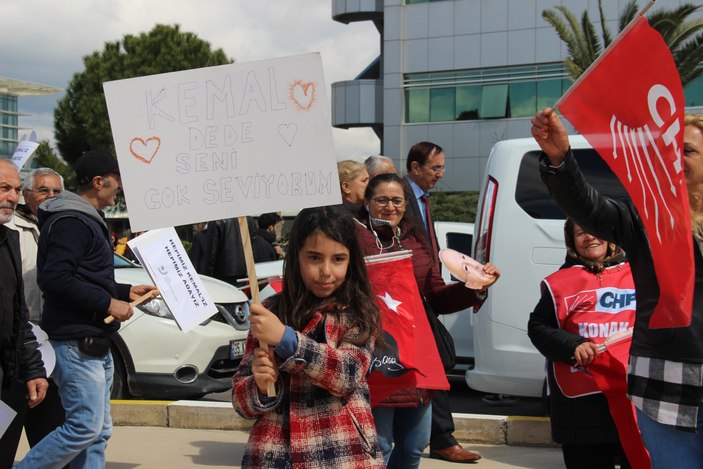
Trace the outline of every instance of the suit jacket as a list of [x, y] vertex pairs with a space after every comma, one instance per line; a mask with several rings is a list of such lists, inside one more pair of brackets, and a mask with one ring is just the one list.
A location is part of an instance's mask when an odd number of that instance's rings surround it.
[[[406, 212], [405, 216], [411, 215], [410, 221], [415, 224], [417, 229], [432, 248], [430, 233], [428, 232], [428, 228], [423, 221], [421, 209], [413, 191], [406, 177], [405, 179], [406, 183], [404, 188], [405, 192], [405, 197], [408, 202], [406, 206]], [[431, 253], [433, 260], [438, 261], [438, 252], [433, 248]], [[429, 228], [433, 237], [438, 240], [433, 223]]]

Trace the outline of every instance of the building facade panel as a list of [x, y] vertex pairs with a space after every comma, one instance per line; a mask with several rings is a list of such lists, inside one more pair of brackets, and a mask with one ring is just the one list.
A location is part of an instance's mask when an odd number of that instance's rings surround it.
[[480, 34], [481, 30], [481, 6], [479, 1], [459, 1], [457, 2], [452, 2], [454, 6], [454, 31], [456, 35]]
[[514, 31], [526, 29], [534, 29], [537, 25], [537, 19], [536, 0], [525, 0], [521, 2], [510, 2], [508, 6], [508, 31]]

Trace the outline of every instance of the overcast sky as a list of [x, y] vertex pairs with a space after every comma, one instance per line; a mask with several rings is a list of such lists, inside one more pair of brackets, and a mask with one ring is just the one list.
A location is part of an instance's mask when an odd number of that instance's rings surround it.
[[[74, 74], [84, 70], [82, 58], [96, 50], [102, 50], [106, 41], [120, 41], [127, 34], [137, 34], [150, 31], [155, 24], [180, 24], [182, 32], [192, 32], [239, 63], [311, 52], [321, 52], [329, 100], [329, 87], [332, 82], [352, 79], [379, 54], [379, 34], [370, 21], [344, 25], [331, 19], [331, 0], [73, 0], [66, 2], [51, 0], [12, 0], [3, 3], [0, 25], [2, 44], [0, 48], [0, 76], [49, 85], [65, 89]], [[20, 125], [35, 129], [40, 139], [49, 139], [53, 143], [53, 110], [63, 93], [46, 97], [19, 97], [19, 110], [33, 115], [20, 118]], [[333, 129], [337, 159], [357, 159], [380, 152], [378, 139], [370, 129], [339, 130]]]

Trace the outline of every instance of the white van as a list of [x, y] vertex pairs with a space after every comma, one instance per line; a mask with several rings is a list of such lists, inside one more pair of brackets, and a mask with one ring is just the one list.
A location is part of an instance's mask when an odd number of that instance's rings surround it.
[[[473, 258], [482, 263], [491, 261], [502, 271], [499, 281], [489, 289], [487, 300], [475, 314], [473, 328], [475, 365], [466, 372], [466, 382], [473, 389], [489, 393], [539, 397], [542, 393], [545, 360], [533, 346], [527, 335], [527, 324], [530, 314], [539, 300], [541, 280], [559, 268], [565, 260], [563, 229], [565, 215], [550, 197], [540, 177], [538, 163], [539, 147], [532, 138], [501, 141], [495, 144], [488, 159], [479, 202], [474, 237]], [[570, 141], [575, 157], [588, 181], [603, 194], [618, 198], [628, 197], [624, 189], [605, 163], [581, 136], [571, 136]]]

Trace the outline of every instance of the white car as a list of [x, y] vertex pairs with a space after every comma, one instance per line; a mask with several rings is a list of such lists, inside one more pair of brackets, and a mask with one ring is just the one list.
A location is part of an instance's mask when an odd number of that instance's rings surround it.
[[[112, 352], [115, 364], [114, 380], [111, 398], [116, 399], [132, 397], [158, 399], [177, 399], [198, 398], [208, 393], [225, 391], [231, 387], [231, 379], [242, 357], [249, 326], [249, 305], [246, 295], [230, 284], [205, 276], [200, 276], [206, 289], [217, 306], [218, 313], [189, 332], [181, 332], [165, 302], [160, 297], [135, 308], [133, 317], [122, 323], [119, 333], [114, 335]], [[115, 278], [118, 283], [135, 284], [153, 284], [147, 272], [139, 266], [115, 253]]]

